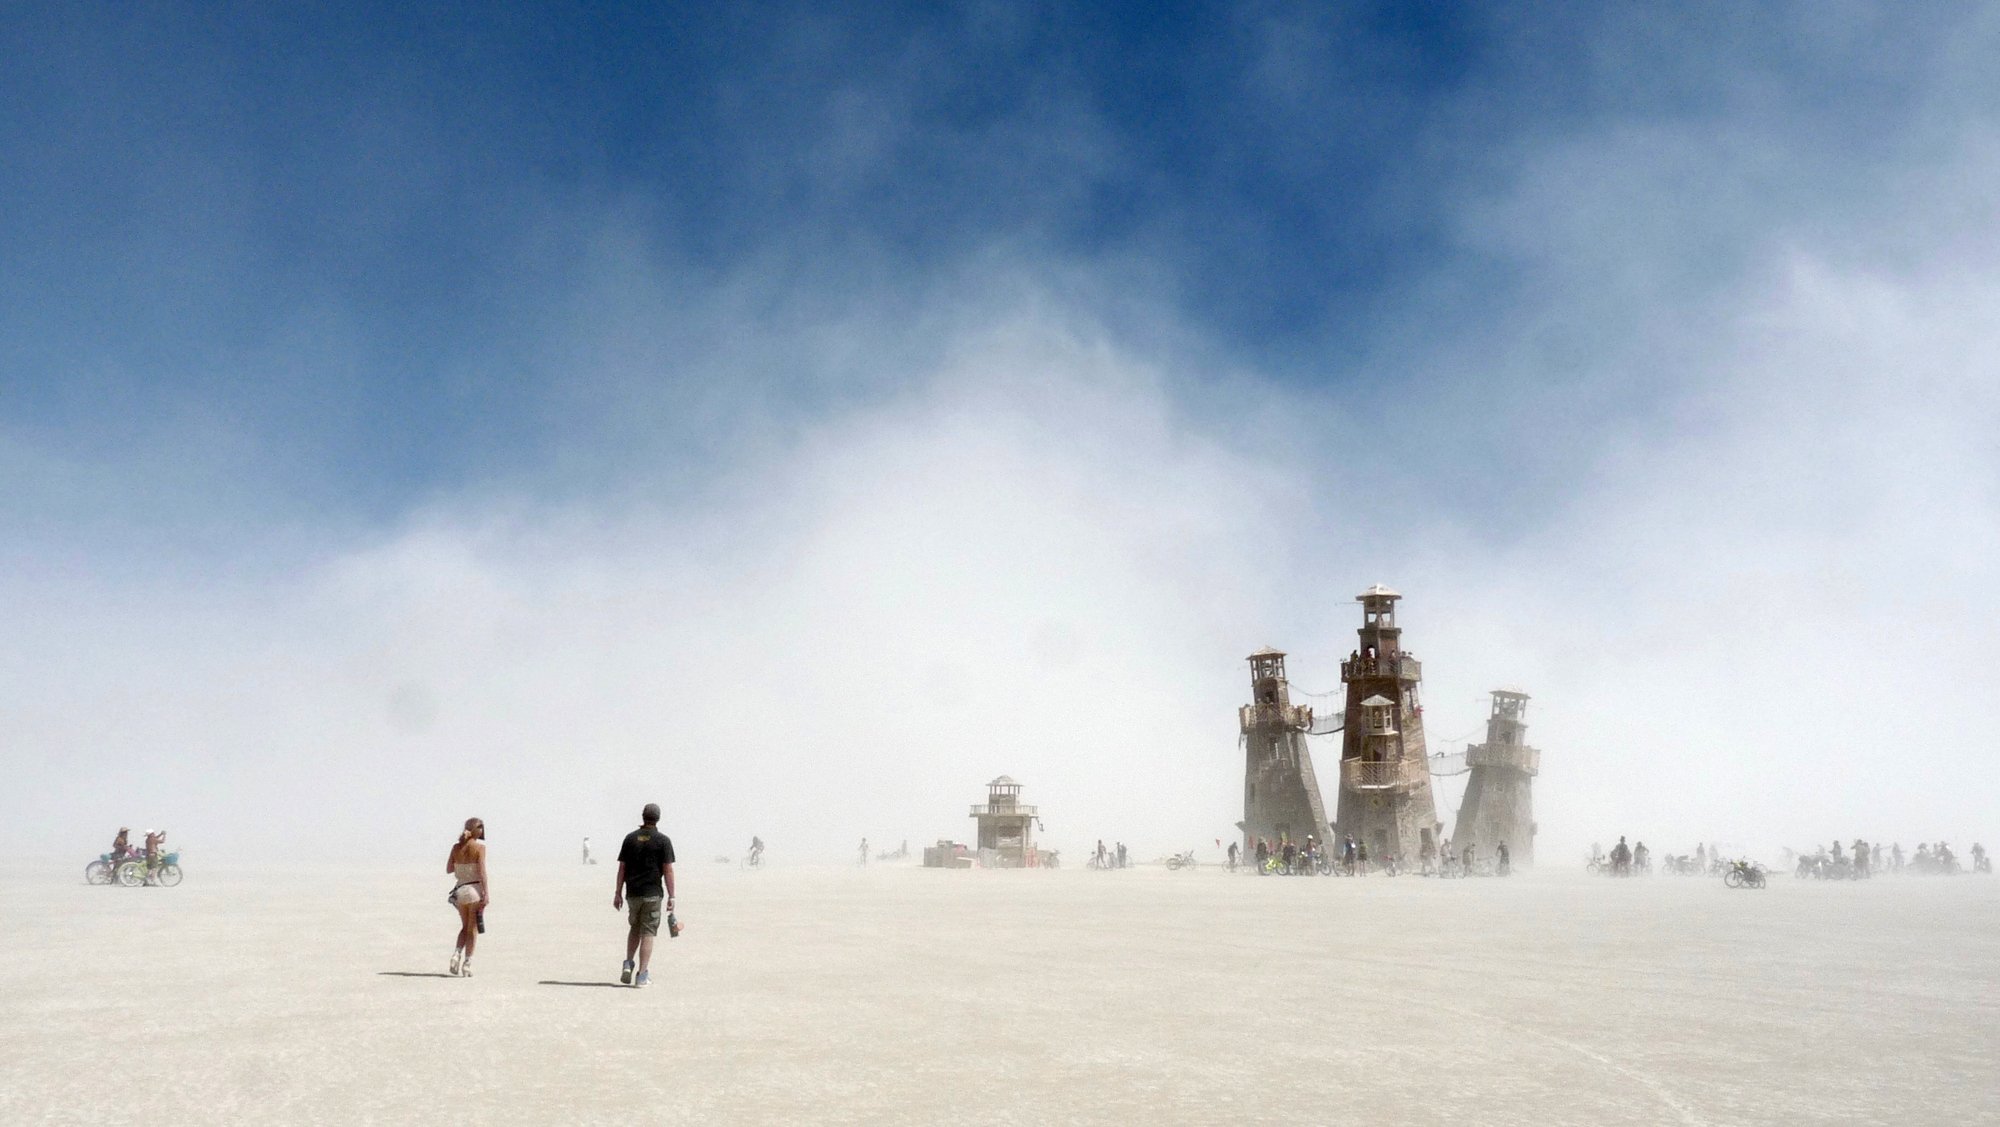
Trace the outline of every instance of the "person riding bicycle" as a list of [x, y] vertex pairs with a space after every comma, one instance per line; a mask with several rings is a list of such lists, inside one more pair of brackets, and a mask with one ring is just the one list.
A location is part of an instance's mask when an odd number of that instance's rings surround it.
[[115, 836], [110, 852], [110, 861], [114, 868], [131, 852], [129, 837], [130, 832], [128, 827], [121, 827]]
[[1239, 843], [1232, 841], [1228, 844], [1227, 855], [1228, 871], [1233, 872], [1238, 868], [1239, 848]]
[[759, 865], [765, 847], [759, 836], [753, 835], [748, 854], [748, 863], [753, 866]]
[[148, 830], [144, 837], [144, 854], [146, 873], [146, 879], [150, 882], [154, 872], [158, 867], [164, 852], [164, 843], [167, 831], [163, 830]]

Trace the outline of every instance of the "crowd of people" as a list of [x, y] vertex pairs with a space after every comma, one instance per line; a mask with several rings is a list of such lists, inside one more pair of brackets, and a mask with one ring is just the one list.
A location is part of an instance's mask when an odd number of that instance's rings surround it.
[[1600, 846], [1594, 844], [1588, 868], [1593, 872], [1602, 872], [1617, 877], [1651, 874], [1652, 869], [1651, 852], [1643, 842], [1628, 846], [1626, 836], [1621, 836], [1608, 855], [1604, 854]]
[[[1402, 860], [1391, 852], [1371, 851], [1366, 841], [1345, 833], [1329, 846], [1310, 834], [1299, 844], [1282, 835], [1275, 841], [1265, 837], [1254, 838], [1250, 850], [1251, 871], [1264, 875], [1307, 875], [1311, 874], [1357, 876], [1375, 872], [1394, 876], [1404, 871]], [[1448, 838], [1441, 845], [1426, 836], [1420, 848], [1418, 873], [1427, 876], [1457, 877], [1511, 874], [1511, 852], [1505, 842], [1497, 844], [1493, 858], [1482, 860], [1471, 843], [1457, 850]], [[1242, 866], [1237, 844], [1232, 842], [1228, 849], [1228, 868], [1234, 872]]]
[[[1832, 879], [1866, 879], [1880, 874], [1953, 875], [1966, 869], [1946, 842], [1920, 843], [1913, 854], [1906, 854], [1900, 843], [1872, 844], [1858, 837], [1848, 844], [1837, 840], [1808, 852], [1785, 849], [1785, 866], [1801, 878]], [[1644, 842], [1629, 845], [1623, 836], [1607, 855], [1595, 845], [1589, 868], [1615, 876], [1647, 875], [1654, 871], [1650, 854]], [[1719, 846], [1700, 842], [1691, 853], [1665, 856], [1662, 871], [1675, 875], [1710, 876], [1725, 874], [1730, 865]], [[1972, 872], [1991, 873], [1991, 860], [1983, 846], [1975, 842], [1970, 851]]]
[[[1900, 842], [1884, 845], [1857, 838], [1845, 845], [1838, 839], [1809, 853], [1788, 850], [1787, 864], [1799, 878], [1834, 879], [1866, 879], [1878, 875], [1956, 875], [1966, 870], [1947, 842], [1920, 842], [1913, 853], [1906, 854]], [[1991, 860], [1982, 844], [1974, 843], [1970, 850], [1973, 873], [1991, 873]]]

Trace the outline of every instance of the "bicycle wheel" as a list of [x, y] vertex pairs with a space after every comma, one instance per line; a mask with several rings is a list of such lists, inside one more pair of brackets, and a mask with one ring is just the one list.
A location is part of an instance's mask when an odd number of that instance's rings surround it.
[[181, 883], [183, 876], [181, 868], [176, 864], [168, 864], [161, 867], [155, 875], [157, 881], [161, 886], [172, 887]]
[[1177, 856], [1167, 859], [1167, 868], [1171, 871], [1178, 871], [1182, 866], [1182, 860]]
[[117, 882], [123, 887], [140, 887], [145, 881], [145, 866], [143, 862], [137, 861], [126, 861], [118, 866], [116, 873]]
[[1740, 871], [1733, 869], [1726, 873], [1724, 880], [1727, 887], [1734, 888], [1741, 888], [1746, 880]]
[[89, 864], [86, 868], [86, 880], [89, 885], [110, 885], [114, 879], [114, 873], [110, 863], [101, 859]]

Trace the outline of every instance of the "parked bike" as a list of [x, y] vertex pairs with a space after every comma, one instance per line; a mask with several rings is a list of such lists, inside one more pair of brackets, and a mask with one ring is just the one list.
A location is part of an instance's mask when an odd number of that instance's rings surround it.
[[1724, 875], [1724, 882], [1727, 887], [1762, 889], [1766, 887], [1766, 874], [1761, 866], [1746, 860], [1738, 860], [1730, 863]]
[[1177, 871], [1184, 868], [1192, 870], [1197, 867], [1194, 851], [1190, 850], [1169, 857], [1166, 863], [1168, 869]]

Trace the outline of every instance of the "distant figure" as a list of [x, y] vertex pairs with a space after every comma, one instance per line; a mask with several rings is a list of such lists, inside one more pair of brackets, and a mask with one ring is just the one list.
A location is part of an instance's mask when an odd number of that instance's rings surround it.
[[1697, 871], [1703, 873], [1707, 872], [1708, 862], [1708, 855], [1705, 845], [1698, 843], [1694, 856]]
[[1239, 847], [1238, 843], [1232, 840], [1228, 846], [1227, 853], [1227, 865], [1228, 871], [1233, 872], [1238, 869]]
[[111, 862], [114, 868], [130, 853], [129, 834], [129, 827], [121, 827], [116, 834], [110, 852]]
[[1906, 856], [1899, 842], [1894, 844], [1892, 848], [1891, 861], [1894, 871], [1900, 873], [1905, 866]]
[[1128, 863], [1128, 857], [1127, 848], [1124, 843], [1120, 842], [1116, 844], [1116, 851], [1117, 867], [1121, 869], [1127, 867]]
[[590, 840], [587, 835], [582, 838], [582, 851], [581, 864], [588, 865], [595, 863], [591, 855]]
[[761, 865], [761, 860], [765, 847], [759, 836], [753, 835], [748, 852], [747, 862], [750, 867], [757, 867]]
[[1864, 839], [1856, 838], [1852, 846], [1855, 875], [1857, 879], [1870, 877], [1871, 859], [1871, 853], [1869, 845]]
[[1431, 875], [1436, 871], [1437, 845], [1431, 837], [1425, 836], [1421, 842], [1420, 851], [1420, 872], [1425, 876]]
[[1476, 851], [1475, 845], [1468, 843], [1462, 851], [1462, 874], [1468, 876], [1472, 875], [1475, 867]]
[[483, 820], [473, 817], [466, 820], [464, 828], [449, 854], [445, 871], [453, 875], [456, 882], [447, 899], [459, 915], [460, 925], [449, 970], [451, 976], [472, 976], [470, 963], [477, 941], [481, 915], [490, 902]]
[[649, 803], [642, 809], [642, 825], [624, 838], [618, 859], [613, 905], [618, 910], [629, 900], [626, 956], [621, 968], [620, 983], [641, 987], [650, 985], [650, 961], [661, 921], [663, 897], [665, 913], [671, 914], [674, 906], [674, 850], [671, 840], [659, 827], [660, 810], [657, 804]]
[[1256, 841], [1255, 852], [1255, 857], [1258, 875], [1263, 875], [1268, 868], [1269, 856], [1269, 847], [1267, 841], [1260, 836]]
[[869, 846], [868, 841], [865, 837], [861, 839], [859, 847], [859, 864], [863, 866], [867, 865], [869, 861]]
[[1617, 876], [1629, 876], [1632, 858], [1632, 852], [1626, 841], [1625, 837], [1621, 835], [1618, 843], [1613, 849], [1611, 855], [1613, 874]]
[[168, 833], [163, 829], [148, 830], [144, 838], [145, 880], [148, 885], [152, 884], [154, 872], [160, 867], [165, 851], [165, 840]]
[[1633, 865], [1635, 870], [1640, 873], [1650, 873], [1650, 852], [1643, 842], [1638, 842], [1632, 852]]
[[1982, 844], [1975, 842], [1971, 847], [1969, 852], [1973, 862], [1973, 872], [1978, 873], [1991, 873], [1991, 866], [1986, 851]]
[[1370, 856], [1367, 844], [1363, 841], [1357, 843], [1355, 851], [1357, 868], [1357, 875], [1365, 874], [1369, 864]]
[[1504, 877], [1510, 875], [1511, 871], [1510, 858], [1510, 851], [1508, 845], [1503, 841], [1496, 846], [1497, 864], [1497, 874]]
[[1280, 852], [1282, 867], [1286, 873], [1295, 872], [1298, 851], [1296, 845], [1287, 838], [1282, 844]]

